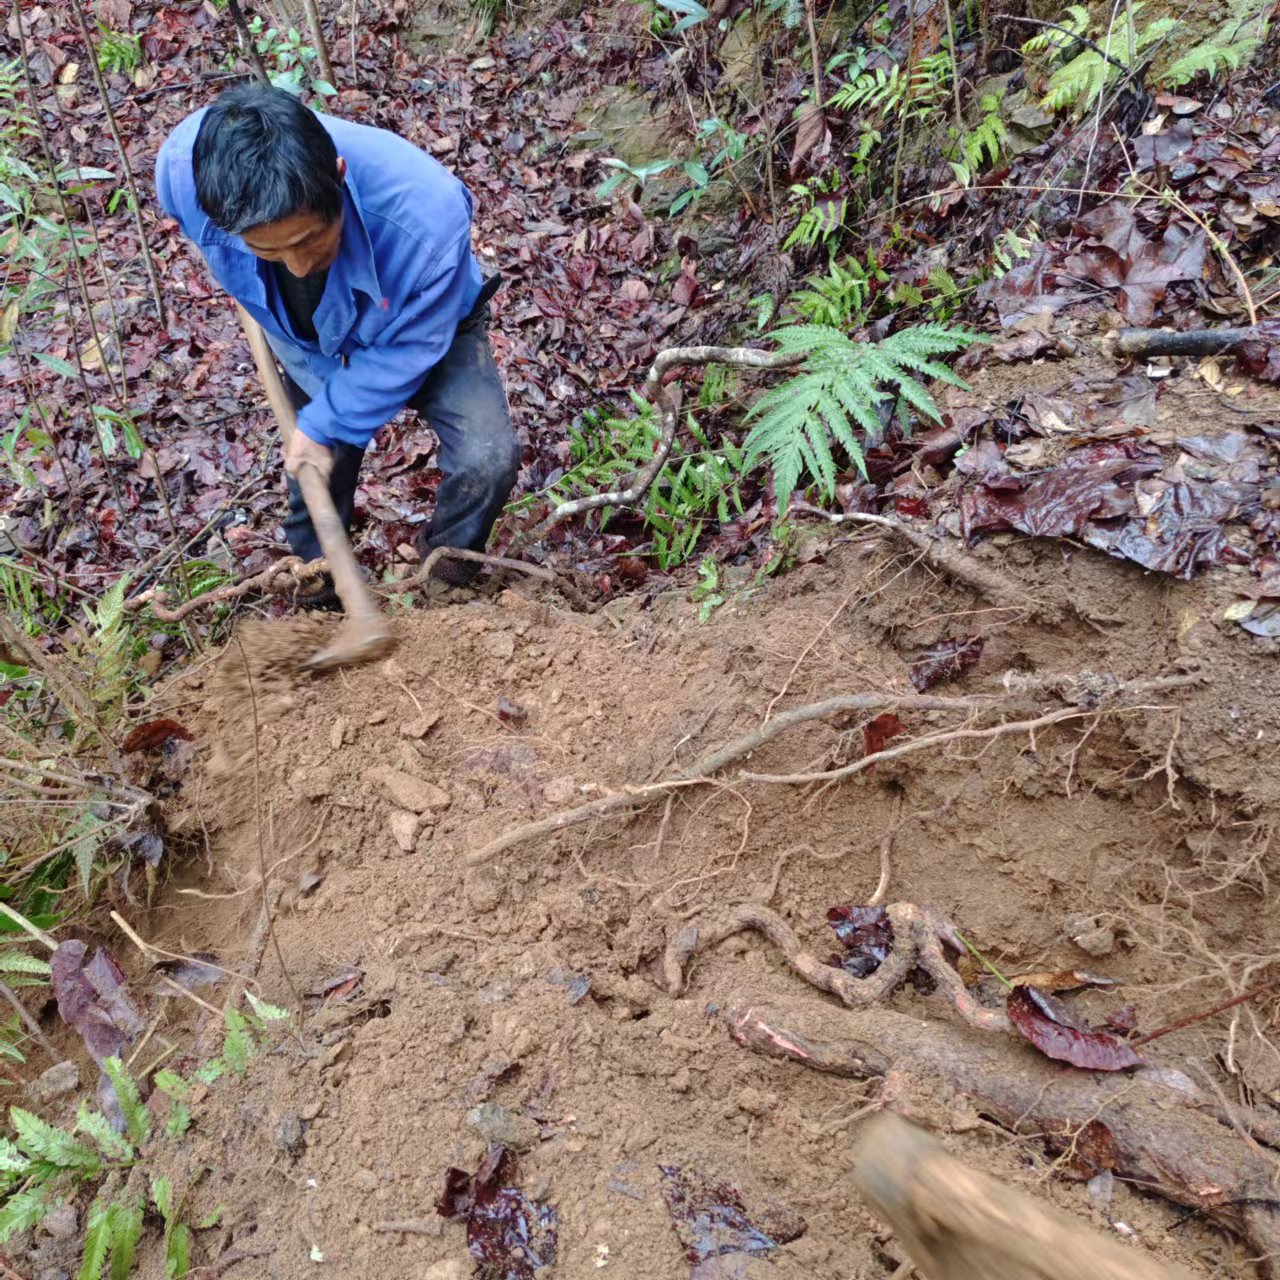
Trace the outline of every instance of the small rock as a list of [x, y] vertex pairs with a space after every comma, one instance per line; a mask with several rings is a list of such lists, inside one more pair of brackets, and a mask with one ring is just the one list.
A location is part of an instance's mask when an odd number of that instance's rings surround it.
[[384, 723], [388, 718], [389, 712], [384, 709], [372, 711], [366, 718], [366, 723], [372, 726]]
[[345, 745], [351, 744], [355, 739], [355, 726], [344, 716], [338, 716], [333, 724], [330, 735], [330, 746], [333, 751], [338, 751]]
[[1096, 917], [1085, 915], [1070, 915], [1064, 922], [1064, 929], [1075, 945], [1087, 954], [1094, 957], [1102, 957], [1111, 954], [1116, 944], [1116, 936], [1114, 930], [1108, 925], [1102, 925]]
[[515, 651], [515, 638], [507, 632], [494, 632], [486, 636], [483, 641], [481, 647], [489, 657], [499, 661], [508, 661], [513, 658]]
[[63, 1061], [50, 1067], [26, 1086], [26, 1095], [31, 1101], [42, 1104], [47, 1103], [63, 1095], [78, 1090], [80, 1083], [80, 1073], [78, 1065], [72, 1061]]
[[477, 868], [464, 879], [464, 893], [469, 905], [475, 913], [482, 914], [495, 910], [503, 901], [504, 885], [489, 869]]
[[402, 770], [383, 768], [375, 776], [392, 802], [401, 808], [417, 813], [447, 809], [453, 800], [448, 792], [432, 783], [415, 777]]
[[418, 825], [418, 818], [416, 814], [403, 809], [395, 809], [389, 814], [388, 827], [397, 846], [402, 852], [412, 853], [417, 845]]
[[465, 1280], [467, 1273], [465, 1265], [457, 1259], [447, 1259], [433, 1264], [421, 1273], [423, 1280]]
[[275, 1133], [276, 1146], [290, 1155], [297, 1155], [304, 1147], [302, 1122], [298, 1114], [290, 1112], [284, 1114], [277, 1123]]
[[378, 1175], [371, 1170], [363, 1168], [357, 1168], [351, 1176], [353, 1182], [358, 1186], [369, 1191], [376, 1190], [380, 1183]]
[[433, 713], [422, 717], [402, 723], [400, 727], [401, 736], [408, 739], [423, 739], [438, 722], [440, 718], [439, 713]]
[[563, 777], [550, 780], [544, 786], [544, 797], [549, 804], [556, 807], [563, 807], [570, 803], [577, 797], [578, 789], [576, 782], [571, 778]]
[[77, 1236], [79, 1228], [78, 1213], [72, 1204], [64, 1204], [54, 1208], [46, 1214], [41, 1223], [42, 1229], [57, 1240], [67, 1240]]
[[315, 1100], [301, 1107], [298, 1112], [298, 1118], [303, 1121], [310, 1121], [315, 1119], [319, 1116], [323, 1106], [322, 1100]]
[[469, 1126], [488, 1142], [497, 1143], [517, 1151], [528, 1151], [541, 1141], [541, 1131], [539, 1125], [529, 1117], [510, 1111], [496, 1103], [488, 1102], [474, 1108], [465, 1114]]

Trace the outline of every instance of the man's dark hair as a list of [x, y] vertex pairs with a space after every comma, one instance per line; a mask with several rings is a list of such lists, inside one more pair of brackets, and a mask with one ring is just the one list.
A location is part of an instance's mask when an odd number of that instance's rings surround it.
[[301, 213], [316, 213], [330, 223], [341, 215], [343, 201], [335, 144], [314, 113], [288, 92], [261, 83], [238, 87], [221, 95], [204, 116], [193, 149], [193, 170], [198, 203], [216, 226], [231, 234], [241, 235], [250, 228]]

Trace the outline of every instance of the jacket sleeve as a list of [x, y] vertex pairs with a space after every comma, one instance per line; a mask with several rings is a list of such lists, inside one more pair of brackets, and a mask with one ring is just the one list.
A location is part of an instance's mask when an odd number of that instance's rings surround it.
[[446, 353], [465, 314], [470, 291], [470, 231], [469, 226], [424, 272], [399, 313], [380, 334], [376, 345], [356, 348], [341, 367], [327, 378], [322, 389], [298, 414], [298, 428], [313, 441], [331, 448], [337, 441], [365, 448], [376, 431], [406, 406], [430, 370]]

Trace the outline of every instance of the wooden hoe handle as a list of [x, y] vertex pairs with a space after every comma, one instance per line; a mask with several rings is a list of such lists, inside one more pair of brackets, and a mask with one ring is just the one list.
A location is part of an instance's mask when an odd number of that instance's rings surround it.
[[[329, 668], [372, 659], [388, 652], [395, 642], [389, 624], [377, 607], [361, 575], [342, 522], [334, 506], [326, 478], [312, 464], [303, 463], [295, 477], [300, 488], [347, 619], [332, 645], [316, 654], [308, 664], [316, 668]], [[287, 449], [297, 428], [295, 411], [287, 396], [263, 328], [237, 303], [237, 308], [260, 378]]]

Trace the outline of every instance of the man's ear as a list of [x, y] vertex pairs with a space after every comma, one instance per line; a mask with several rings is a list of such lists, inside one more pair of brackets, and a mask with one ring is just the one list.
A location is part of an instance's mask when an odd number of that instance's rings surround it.
[[347, 171], [347, 163], [344, 157], [339, 156], [337, 159], [337, 168], [338, 180], [340, 184], [344, 181]]

